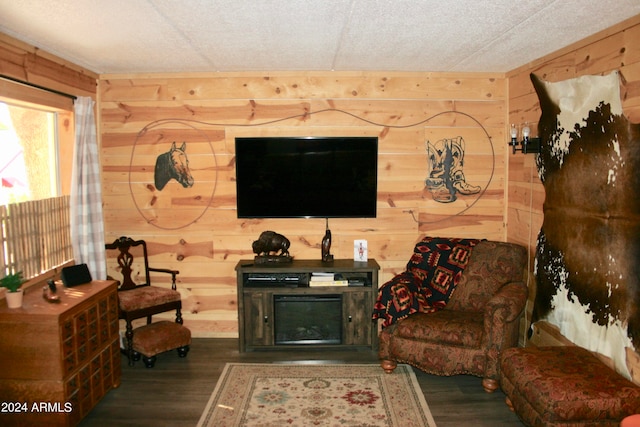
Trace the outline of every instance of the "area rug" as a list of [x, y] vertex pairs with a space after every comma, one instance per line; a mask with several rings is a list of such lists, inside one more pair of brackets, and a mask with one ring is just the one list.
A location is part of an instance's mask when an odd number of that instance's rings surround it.
[[366, 364], [265, 364], [227, 363], [199, 422], [197, 427], [280, 427], [284, 426], [301, 427], [311, 426], [370, 427], [384, 426], [421, 427], [436, 427], [433, 418], [411, 367], [407, 365], [398, 365], [393, 374], [386, 374], [379, 365]]

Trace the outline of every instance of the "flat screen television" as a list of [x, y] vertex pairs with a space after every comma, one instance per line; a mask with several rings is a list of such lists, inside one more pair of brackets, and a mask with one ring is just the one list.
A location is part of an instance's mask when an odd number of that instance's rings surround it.
[[237, 218], [376, 218], [378, 137], [244, 137], [235, 139], [236, 166]]

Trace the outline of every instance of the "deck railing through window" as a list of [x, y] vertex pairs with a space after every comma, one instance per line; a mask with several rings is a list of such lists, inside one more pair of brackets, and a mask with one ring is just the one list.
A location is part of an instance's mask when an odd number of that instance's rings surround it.
[[73, 253], [70, 235], [69, 195], [51, 198], [0, 206], [0, 255], [1, 277], [9, 273], [22, 272], [25, 279], [31, 278], [73, 259]]

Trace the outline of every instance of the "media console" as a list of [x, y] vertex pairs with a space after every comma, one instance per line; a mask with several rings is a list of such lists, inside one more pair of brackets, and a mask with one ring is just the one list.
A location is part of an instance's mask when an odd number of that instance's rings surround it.
[[[379, 264], [374, 260], [363, 262], [337, 259], [327, 263], [317, 260], [294, 260], [290, 263], [274, 265], [254, 265], [253, 260], [240, 260], [236, 266], [238, 301], [239, 343], [240, 352], [262, 349], [271, 349], [319, 347], [366, 347], [377, 350], [377, 325], [370, 319], [377, 294]], [[309, 286], [312, 273], [333, 273], [341, 275], [349, 284], [339, 286]]]

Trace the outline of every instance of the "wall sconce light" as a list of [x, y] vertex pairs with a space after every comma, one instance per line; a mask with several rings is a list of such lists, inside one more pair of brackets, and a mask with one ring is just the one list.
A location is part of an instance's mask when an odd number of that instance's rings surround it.
[[[514, 124], [511, 124], [510, 134], [511, 138], [509, 145], [512, 146], [513, 154], [516, 154], [517, 151], [521, 151], [523, 154], [536, 153], [540, 153], [540, 138], [536, 137], [530, 137], [530, 129], [527, 123], [525, 123], [522, 129], [522, 141], [520, 144], [517, 139], [518, 137], [518, 130]], [[517, 148], [519, 144], [522, 148]]]

